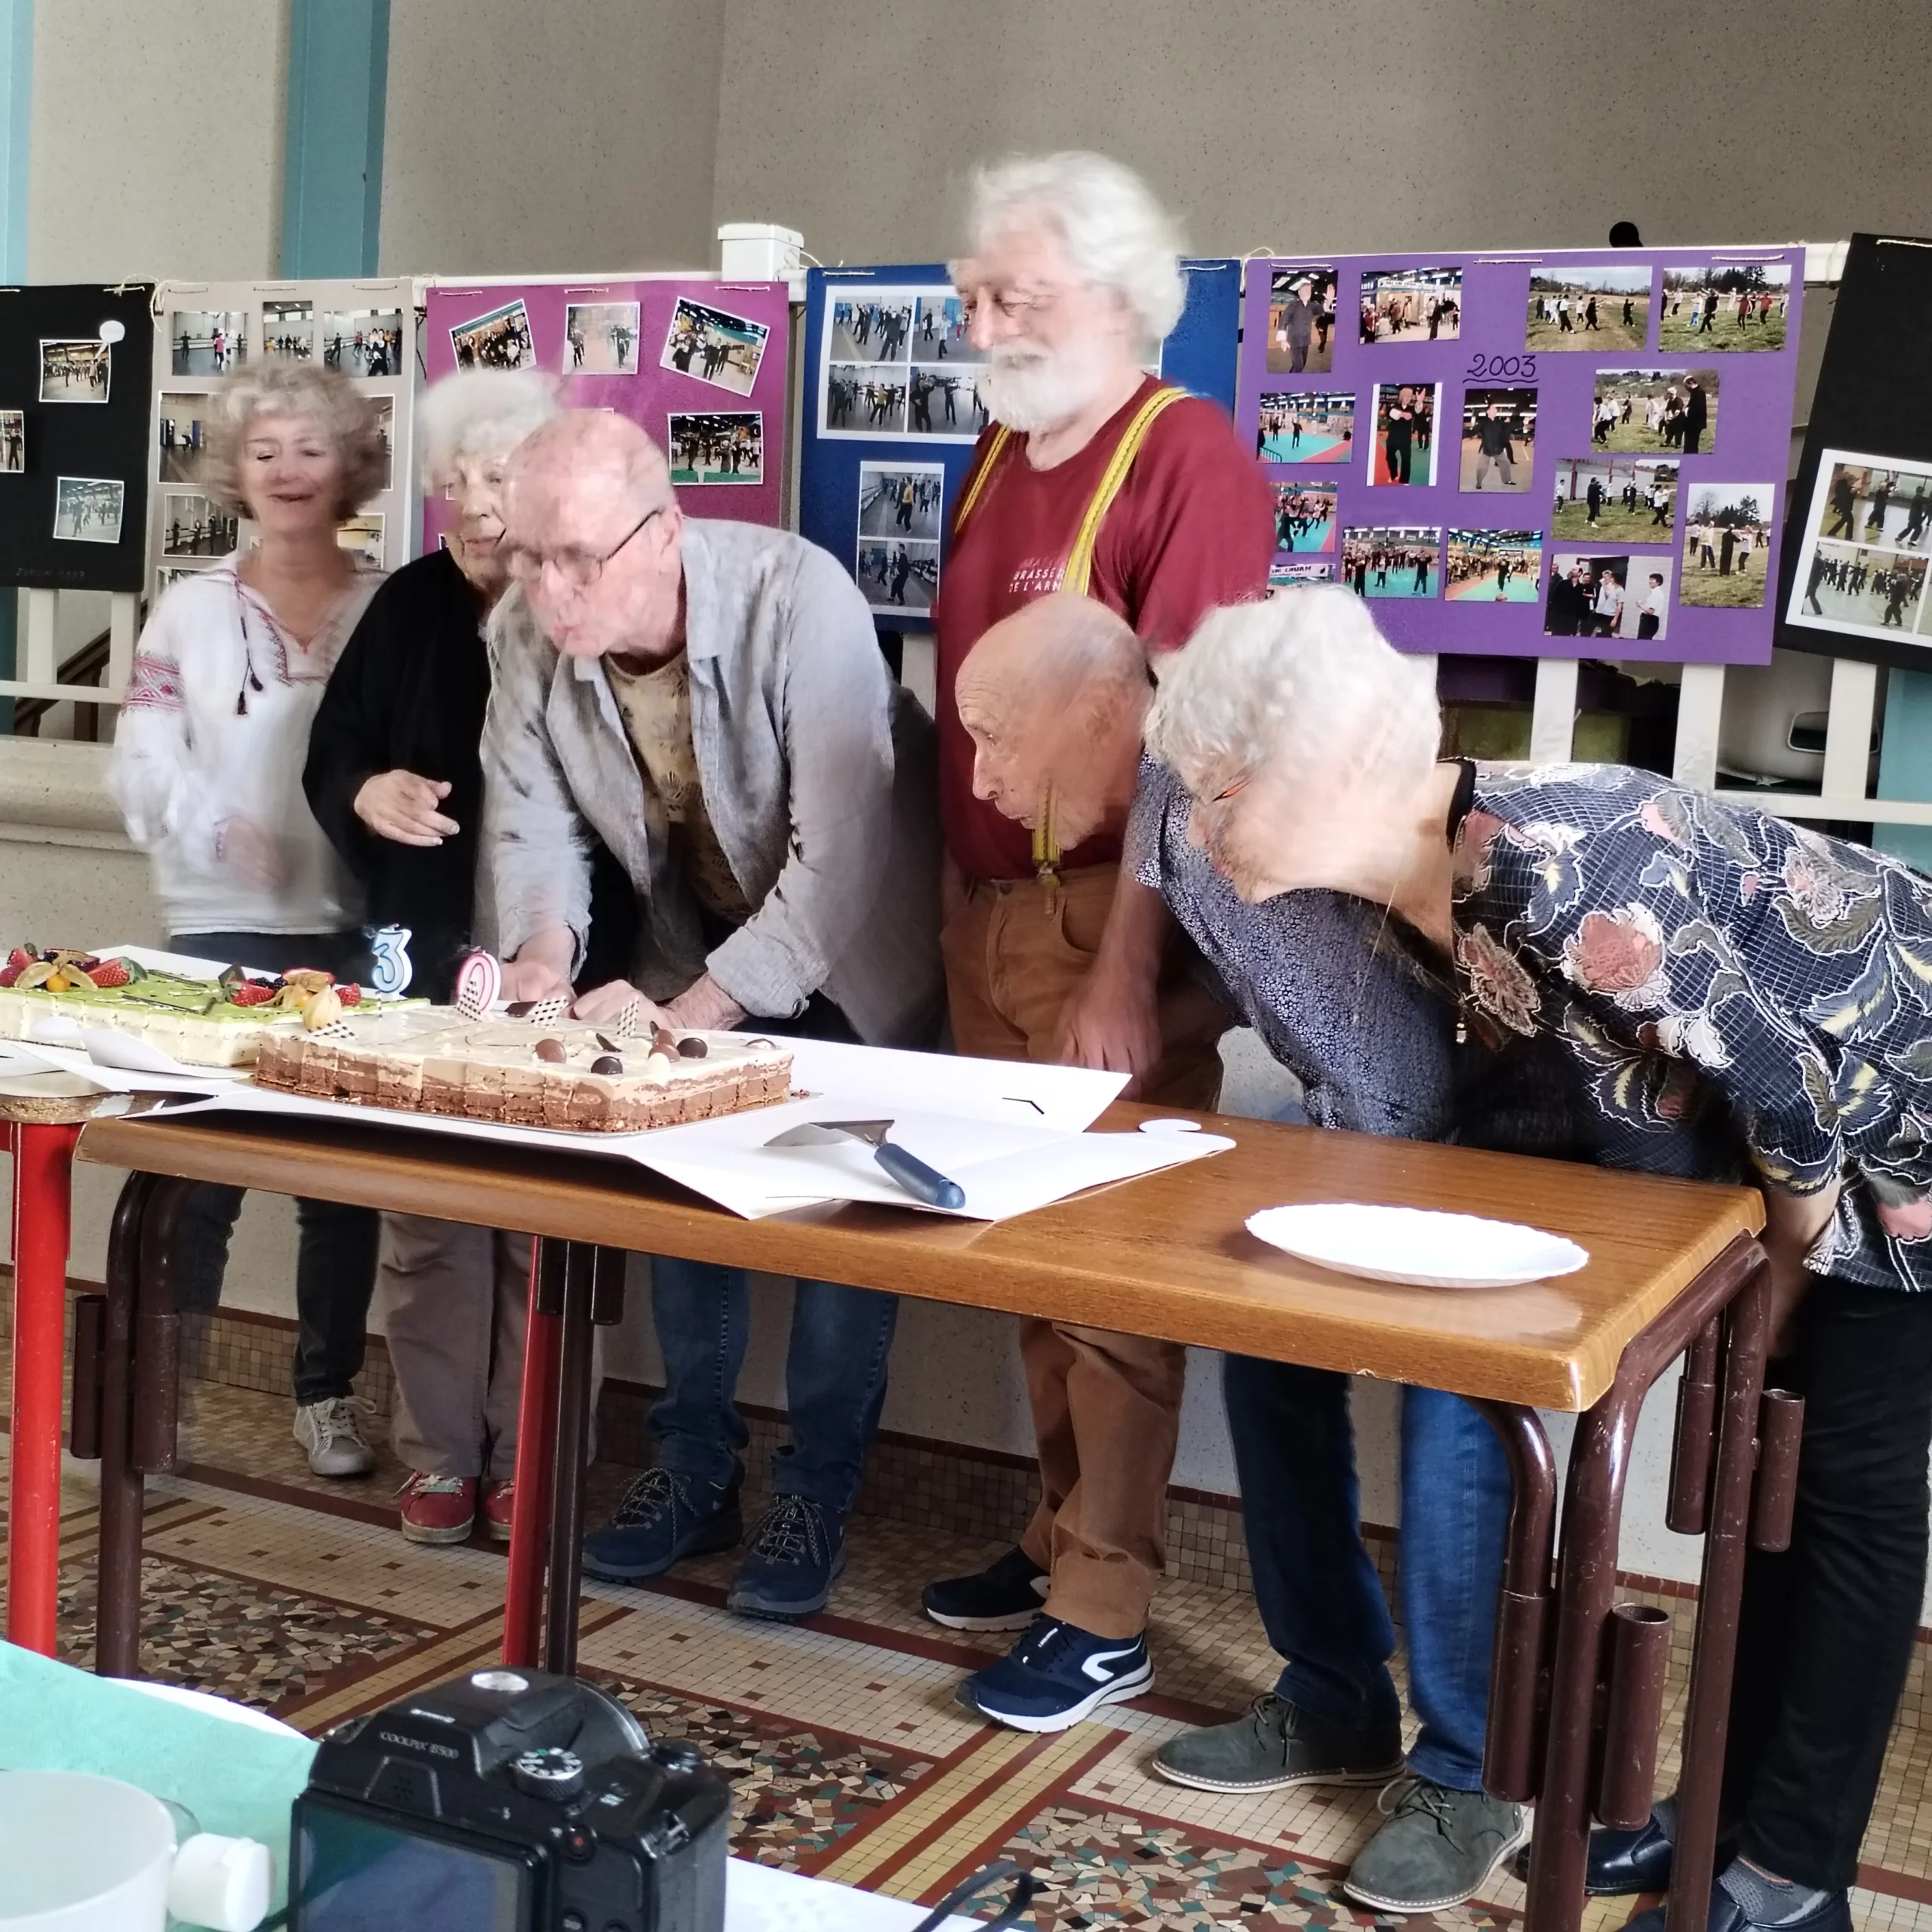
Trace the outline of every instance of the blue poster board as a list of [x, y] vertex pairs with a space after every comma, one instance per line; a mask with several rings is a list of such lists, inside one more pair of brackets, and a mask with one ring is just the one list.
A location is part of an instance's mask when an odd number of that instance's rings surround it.
[[[937, 506], [920, 505], [918, 532], [903, 542], [878, 537], [872, 549], [912, 551], [935, 572], [940, 571], [952, 506], [968, 466], [980, 420], [972, 405], [968, 369], [944, 380], [956, 420], [948, 428], [939, 401], [928, 398], [921, 413], [936, 426], [931, 432], [914, 427], [903, 389], [894, 403], [881, 393], [877, 406], [884, 426], [869, 429], [872, 405], [834, 417], [826, 392], [832, 368], [827, 333], [836, 303], [864, 304], [869, 296], [904, 293], [918, 318], [909, 354], [912, 360], [946, 355], [937, 334], [924, 325], [928, 303], [916, 292], [931, 289], [934, 321], [942, 323], [951, 288], [943, 263], [811, 270], [808, 282], [798, 510], [800, 534], [829, 551], [862, 581], [882, 632], [928, 629], [917, 572], [894, 594], [889, 583], [861, 574], [861, 487], [874, 494], [881, 473], [911, 473], [925, 479], [943, 472], [943, 495]], [[1162, 347], [1161, 375], [1232, 413], [1236, 391], [1241, 263], [1229, 258], [1188, 261], [1188, 300], [1183, 317]], [[927, 361], [928, 371], [944, 371], [944, 361]]]

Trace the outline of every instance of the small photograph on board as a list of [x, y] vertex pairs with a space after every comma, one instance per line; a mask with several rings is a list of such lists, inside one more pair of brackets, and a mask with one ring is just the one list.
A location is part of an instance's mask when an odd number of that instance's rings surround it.
[[1531, 351], [1643, 349], [1647, 340], [1653, 277], [1650, 266], [1543, 265], [1531, 271], [1524, 346]]
[[1459, 489], [1464, 492], [1527, 492], [1531, 487], [1539, 392], [1533, 387], [1467, 389], [1464, 389]]
[[976, 438], [990, 417], [977, 389], [976, 376], [970, 368], [915, 365], [911, 369], [908, 395], [907, 433], [969, 441]]
[[755, 385], [770, 331], [764, 324], [681, 297], [675, 303], [659, 365], [741, 395], [749, 394]]
[[1334, 480], [1311, 481], [1278, 484], [1275, 489], [1275, 511], [1278, 552], [1295, 553], [1331, 552], [1336, 548], [1337, 525], [1337, 485]]
[[1604, 457], [1565, 458], [1556, 464], [1552, 521], [1552, 535], [1569, 540], [1663, 544], [1670, 542], [1674, 530], [1678, 467], [1675, 463]]
[[1374, 485], [1429, 486], [1435, 481], [1436, 439], [1434, 434], [1440, 395], [1440, 385], [1377, 384], [1374, 392], [1375, 451], [1369, 480]]
[[1932, 521], [1932, 464], [1907, 464], [1844, 457], [1828, 450], [1820, 465], [1818, 491], [1808, 528], [1818, 537], [1919, 551], [1927, 548], [1928, 521]]
[[39, 343], [39, 380], [38, 400], [43, 404], [105, 404], [109, 401], [112, 374], [112, 347], [97, 339], [42, 340]]
[[890, 291], [869, 297], [855, 296], [833, 300], [829, 345], [829, 358], [835, 361], [872, 362], [906, 361], [910, 359], [908, 346], [912, 334], [916, 310], [922, 302], [931, 299], [914, 291]]
[[1518, 603], [1536, 603], [1541, 597], [1542, 532], [1527, 530], [1451, 530], [1447, 531], [1444, 573], [1445, 593], [1449, 600]]
[[1335, 561], [1331, 557], [1278, 556], [1269, 567], [1269, 595], [1272, 597], [1309, 584], [1334, 583], [1335, 577]]
[[1272, 271], [1266, 367], [1270, 374], [1326, 374], [1331, 371], [1338, 275], [1332, 266], [1286, 265]]
[[1364, 270], [1361, 278], [1359, 330], [1363, 344], [1459, 340], [1463, 271], [1460, 266]]
[[379, 491], [386, 491], [393, 487], [394, 428], [394, 401], [392, 397], [384, 396], [371, 398], [376, 408], [377, 434], [384, 454], [384, 469]]
[[1431, 598], [1438, 594], [1441, 532], [1438, 528], [1401, 526], [1351, 527], [1344, 531], [1342, 555], [1343, 580], [1349, 588], [1365, 598]]
[[164, 496], [162, 525], [162, 554], [172, 557], [217, 557], [232, 554], [238, 546], [239, 520], [214, 507], [205, 496], [199, 494], [171, 492]]
[[673, 483], [681, 485], [756, 485], [762, 483], [762, 415], [759, 411], [669, 414], [667, 449]]
[[862, 548], [868, 538], [909, 539], [922, 542], [937, 542], [942, 534], [944, 469], [938, 464], [897, 465], [867, 463], [860, 465], [857, 532]]
[[562, 373], [567, 375], [632, 375], [636, 373], [641, 308], [636, 303], [566, 304]]
[[312, 359], [315, 342], [315, 312], [312, 301], [290, 298], [263, 301], [262, 312], [263, 352], [266, 360], [304, 363]]
[[1548, 635], [1592, 637], [1651, 641], [1666, 636], [1672, 558], [1667, 555], [1604, 555], [1559, 550], [1551, 555], [1544, 631]]
[[1658, 347], [1665, 353], [1774, 351], [1785, 346], [1791, 276], [1790, 263], [1718, 260], [1703, 266], [1665, 268]]
[[1803, 559], [1794, 583], [1788, 621], [1810, 628], [1858, 635], [1876, 635], [1915, 629], [1920, 634], [1932, 633], [1932, 613], [1924, 595], [1927, 561], [1922, 557], [1834, 541], [1817, 541]]
[[63, 477], [57, 478], [53, 535], [56, 539], [116, 544], [120, 540], [126, 485], [121, 480]]
[[903, 435], [909, 371], [903, 365], [834, 365], [828, 371], [825, 403], [826, 429], [861, 435]]
[[386, 377], [407, 374], [402, 365], [403, 318], [399, 310], [346, 310], [325, 312], [321, 325], [323, 358], [325, 365], [355, 377]]
[[1592, 424], [1592, 441], [1595, 448], [1620, 452], [1668, 452], [1694, 454], [1715, 450], [1719, 377], [1715, 368], [1665, 369], [1621, 369], [1599, 371], [1595, 377]]
[[163, 392], [158, 400], [158, 480], [162, 483], [192, 484], [200, 481], [199, 466], [208, 443], [208, 428], [216, 398], [208, 394]]
[[155, 590], [157, 595], [165, 592], [177, 582], [201, 575], [202, 567], [177, 565], [160, 566], [157, 568]]
[[0, 474], [23, 474], [25, 468], [25, 441], [24, 411], [19, 410], [0, 410]]
[[1765, 604], [1771, 515], [1776, 500], [1772, 484], [1706, 483], [1700, 479], [1687, 487], [1681, 525], [1684, 540], [1679, 594], [1682, 604], [1715, 608], [1758, 608]]
[[458, 368], [484, 368], [512, 370], [537, 367], [526, 305], [519, 297], [452, 327], [449, 333]]
[[1264, 462], [1287, 463], [1324, 460], [1346, 461], [1352, 456], [1355, 400], [1354, 392], [1270, 392], [1260, 395], [1257, 456]]
[[911, 355], [919, 362], [985, 362], [986, 352], [974, 346], [968, 337], [968, 323], [963, 300], [949, 290], [942, 294], [921, 294], [916, 300], [911, 341]]
[[857, 543], [854, 575], [867, 601], [877, 613], [924, 617], [938, 594], [940, 547], [937, 543], [861, 537]]
[[362, 564], [380, 571], [384, 565], [384, 517], [381, 513], [365, 512], [343, 521], [337, 528], [337, 546], [352, 553]]
[[175, 311], [167, 317], [172, 375], [179, 376], [223, 376], [247, 363], [249, 316], [246, 312]]

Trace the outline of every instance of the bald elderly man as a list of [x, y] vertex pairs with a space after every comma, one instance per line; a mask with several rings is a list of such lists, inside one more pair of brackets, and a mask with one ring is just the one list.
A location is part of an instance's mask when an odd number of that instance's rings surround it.
[[[863, 595], [831, 556], [788, 532], [734, 521], [685, 519], [663, 454], [638, 426], [614, 414], [565, 412], [519, 447], [506, 482], [510, 589], [491, 621], [495, 686], [482, 746], [488, 785], [485, 826], [508, 998], [537, 998], [570, 992], [589, 937], [591, 834], [599, 835], [635, 891], [639, 930], [630, 977], [580, 992], [576, 1014], [606, 1020], [641, 994], [666, 1024], [915, 1046], [929, 1044], [941, 1011], [935, 758], [930, 722], [888, 678]], [[754, 1529], [728, 1601], [743, 1614], [793, 1619], [822, 1609], [843, 1559], [843, 1527], [881, 1410], [897, 1303], [891, 1296], [821, 1282], [798, 1284], [786, 1369], [791, 1441], [777, 1453], [772, 1504]], [[746, 1427], [734, 1401], [749, 1321], [744, 1271], [655, 1257], [651, 1302], [667, 1385], [650, 1419], [660, 1457], [584, 1547], [589, 1573], [622, 1582], [656, 1576], [686, 1555], [737, 1545]]]
[[[1300, 1083], [1306, 1117], [1321, 1128], [1560, 1152], [1545, 1075], [1518, 1063], [1458, 1066], [1451, 1014], [1374, 907], [1345, 895], [1305, 891], [1245, 906], [1189, 838], [1190, 799], [1177, 778], [1141, 753], [1142, 725], [1153, 693], [1145, 648], [1124, 621], [1092, 600], [1061, 595], [1036, 601], [987, 631], [961, 667], [959, 714], [973, 740], [974, 792], [1023, 825], [1050, 810], [1057, 823], [1123, 838], [1128, 863], [1194, 942], [1224, 998]], [[1401, 1707], [1387, 1666], [1395, 1639], [1374, 1563], [1361, 1540], [1346, 1376], [1232, 1355], [1223, 1359], [1223, 1387], [1258, 1608], [1284, 1666], [1275, 1687], [1234, 1722], [1183, 1735], [1159, 1747], [1154, 1768], [1169, 1780], [1217, 1792], [1382, 1783], [1404, 1775]], [[1478, 1411], [1441, 1392], [1408, 1388], [1402, 1394], [1402, 1594], [1419, 1738], [1405, 1764], [1412, 1780], [1348, 1873], [1349, 1895], [1382, 1912], [1444, 1909], [1475, 1894], [1528, 1835], [1524, 1811], [1480, 1790], [1488, 1672], [1509, 1487], [1502, 1452]], [[1038, 1620], [1017, 1651], [974, 1674], [961, 1700], [1024, 1723], [1055, 1703], [1032, 1679], [1077, 1672], [1091, 1682], [1084, 1709], [1152, 1687], [1146, 1638], [1080, 1628], [1081, 1577], [1109, 1556], [1158, 1571], [1159, 1547], [1105, 1553], [1085, 1546], [1081, 1494], [1067, 1504], [1051, 1484], [1020, 1547], [1002, 1561], [1014, 1571], [1051, 1559], [1051, 1582]], [[1081, 1487], [1164, 1487], [1174, 1448], [1184, 1353], [1175, 1346], [1162, 1352], [1164, 1381], [1137, 1414], [1131, 1456], [1079, 1472]]]

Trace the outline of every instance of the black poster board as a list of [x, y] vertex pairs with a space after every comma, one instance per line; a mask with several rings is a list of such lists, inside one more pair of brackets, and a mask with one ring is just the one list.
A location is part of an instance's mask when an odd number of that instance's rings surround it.
[[[153, 350], [150, 284], [105, 288], [96, 285], [26, 286], [0, 291], [0, 585], [138, 592], [143, 583], [151, 423]], [[119, 339], [103, 342], [103, 324], [118, 324]]]
[[1797, 478], [1789, 494], [1786, 539], [1783, 546], [1774, 644], [1781, 648], [1932, 671], [1932, 240], [1855, 234], [1850, 239], [1809, 420]]

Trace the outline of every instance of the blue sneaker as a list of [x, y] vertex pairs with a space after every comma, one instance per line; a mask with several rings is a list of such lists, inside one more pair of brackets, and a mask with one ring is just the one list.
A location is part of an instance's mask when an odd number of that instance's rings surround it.
[[789, 1620], [811, 1617], [824, 1608], [832, 1584], [845, 1565], [842, 1518], [829, 1508], [799, 1495], [776, 1495], [754, 1528], [747, 1552], [734, 1577], [727, 1600], [727, 1608], [741, 1615], [774, 1620]]
[[1041, 1615], [1006, 1657], [970, 1675], [961, 1686], [957, 1700], [998, 1723], [1033, 1733], [1056, 1732], [1070, 1727], [1106, 1703], [1128, 1700], [1152, 1690], [1153, 1676], [1145, 1635], [1125, 1641], [1100, 1638], [1059, 1620]]
[[626, 1493], [610, 1523], [585, 1537], [582, 1564], [586, 1574], [604, 1580], [628, 1583], [663, 1574], [684, 1557], [735, 1547], [743, 1533], [737, 1484], [724, 1488], [654, 1467], [638, 1477]]

